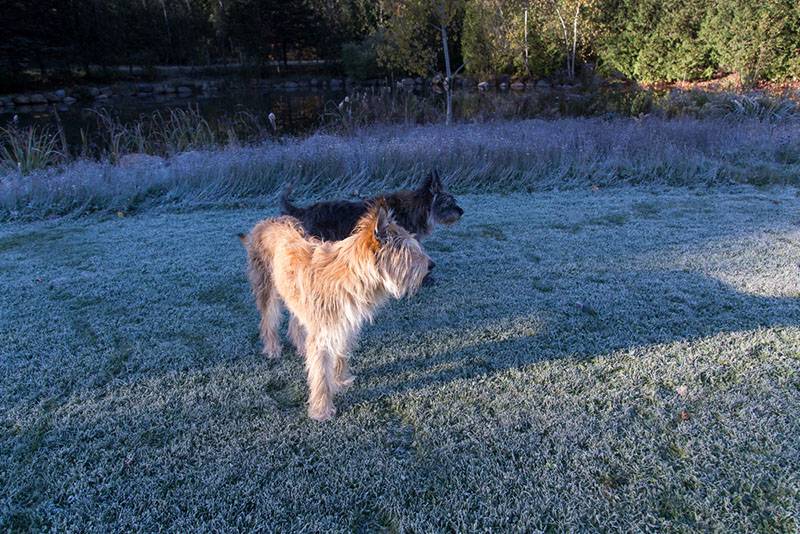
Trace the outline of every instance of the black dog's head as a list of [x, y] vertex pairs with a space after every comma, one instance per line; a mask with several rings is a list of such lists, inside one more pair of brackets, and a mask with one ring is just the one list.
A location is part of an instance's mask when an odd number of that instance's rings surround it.
[[421, 190], [431, 195], [433, 199], [431, 209], [432, 215], [436, 223], [448, 224], [452, 224], [458, 221], [465, 212], [458, 204], [454, 196], [447, 191], [437, 171], [434, 171], [430, 173], [421, 187]]

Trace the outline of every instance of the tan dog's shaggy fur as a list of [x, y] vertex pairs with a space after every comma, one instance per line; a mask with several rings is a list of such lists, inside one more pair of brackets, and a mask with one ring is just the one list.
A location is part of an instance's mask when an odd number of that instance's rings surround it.
[[416, 291], [429, 270], [430, 259], [413, 236], [396, 222], [384, 205], [373, 205], [359, 221], [351, 236], [341, 241], [325, 242], [306, 236], [298, 220], [287, 216], [262, 221], [242, 240], [248, 251], [248, 274], [261, 316], [260, 331], [266, 356], [278, 357], [282, 351], [278, 330], [283, 302], [290, 312], [289, 336], [300, 354], [304, 354], [310, 393], [308, 404], [308, 415], [319, 422], [328, 419], [337, 413], [332, 401], [334, 393], [353, 382], [348, 363], [348, 353], [364, 322], [371, 320], [377, 307], [390, 297], [399, 298]]

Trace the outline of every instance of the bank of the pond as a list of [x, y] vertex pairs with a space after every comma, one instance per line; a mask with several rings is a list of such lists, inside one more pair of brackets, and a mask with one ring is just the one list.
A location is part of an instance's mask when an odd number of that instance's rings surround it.
[[[375, 124], [427, 125], [446, 121], [447, 98], [440, 85], [420, 78], [405, 78], [390, 84], [386, 79], [360, 82], [339, 78], [309, 77], [297, 79], [181, 79], [172, 81], [91, 86], [29, 94], [0, 96], [0, 149], [14, 142], [4, 130], [20, 131], [20, 137], [35, 129], [34, 142], [48, 137], [57, 140], [62, 161], [78, 156], [114, 160], [120, 153], [141, 151], [161, 155], [233, 143], [250, 144], [282, 136], [307, 136], [321, 130], [346, 133]], [[781, 96], [765, 91], [742, 94], [700, 90], [652, 87], [644, 89], [630, 83], [561, 84], [543, 80], [526, 83], [495, 80], [491, 83], [459, 78], [451, 98], [453, 122], [483, 122], [497, 120], [551, 119], [578, 117], [639, 117], [650, 114], [665, 118], [718, 118], [732, 115], [774, 121], [797, 115], [797, 95], [786, 93]], [[190, 142], [171, 143], [172, 138], [196, 134], [200, 129], [201, 137]], [[170, 120], [176, 113], [190, 120]], [[6, 163], [0, 150], [0, 166]]]

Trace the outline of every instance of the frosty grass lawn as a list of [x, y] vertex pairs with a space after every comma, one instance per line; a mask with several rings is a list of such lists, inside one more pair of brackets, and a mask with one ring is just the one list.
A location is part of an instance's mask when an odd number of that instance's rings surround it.
[[302, 361], [286, 345], [282, 359], [269, 362], [260, 355], [256, 312], [244, 275], [245, 256], [236, 236], [272, 209], [205, 210], [186, 213], [158, 210], [122, 218], [92, 216], [65, 222], [6, 223], [0, 233], [0, 529], [69, 531], [231, 529], [371, 531], [669, 529], [680, 530], [797, 531], [800, 521], [800, 202], [795, 189], [715, 188], [624, 188], [460, 197], [467, 214], [457, 226], [439, 229], [424, 243], [437, 263], [435, 282], [410, 300], [391, 302], [365, 331], [352, 359], [356, 383], [336, 400], [340, 415], [332, 422], [317, 425], [304, 415], [306, 391]]

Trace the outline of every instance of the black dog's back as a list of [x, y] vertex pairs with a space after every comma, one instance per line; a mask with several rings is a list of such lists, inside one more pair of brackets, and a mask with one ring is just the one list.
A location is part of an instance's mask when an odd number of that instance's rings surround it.
[[336, 241], [344, 239], [350, 236], [358, 221], [368, 208], [367, 204], [362, 201], [335, 201], [321, 202], [313, 205], [313, 209], [299, 207], [292, 204], [289, 197], [290, 189], [286, 188], [281, 197], [281, 203], [282, 213], [297, 218], [301, 223], [306, 232], [311, 235], [327, 241]]
[[367, 204], [363, 202], [345, 201], [333, 201], [316, 204], [312, 213], [308, 213], [304, 216], [299, 218], [308, 233], [324, 240], [333, 241], [343, 240], [350, 236], [358, 221], [366, 212], [368, 208]]

